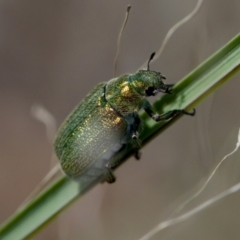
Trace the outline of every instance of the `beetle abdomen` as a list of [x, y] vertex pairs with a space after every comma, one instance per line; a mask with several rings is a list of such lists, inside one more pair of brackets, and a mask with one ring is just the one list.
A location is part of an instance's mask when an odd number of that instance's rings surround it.
[[[127, 125], [126, 121], [113, 109], [110, 106], [106, 101], [104, 95], [104, 85], [98, 85], [98, 90], [94, 89], [94, 92], [89, 94], [93, 97], [83, 100], [66, 121], [59, 133], [55, 143], [55, 148], [64, 171], [70, 178], [77, 178], [98, 161], [103, 161], [96, 164], [103, 168], [105, 163], [108, 159], [108, 154], [112, 155], [111, 150], [113, 148], [120, 144], [120, 140], [125, 136]], [[80, 114], [80, 120], [77, 124], [76, 116]], [[75, 115], [74, 121], [71, 120], [73, 115]], [[83, 114], [87, 109], [88, 114]], [[94, 97], [94, 93], [95, 93], [99, 97]], [[81, 117], [84, 115], [85, 118]]]

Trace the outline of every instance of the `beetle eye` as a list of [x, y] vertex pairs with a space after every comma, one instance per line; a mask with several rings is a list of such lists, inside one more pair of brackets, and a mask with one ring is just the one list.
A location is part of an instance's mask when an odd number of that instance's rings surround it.
[[145, 90], [146, 97], [147, 96], [154, 96], [155, 94], [155, 89], [153, 87], [149, 87], [149, 88]]

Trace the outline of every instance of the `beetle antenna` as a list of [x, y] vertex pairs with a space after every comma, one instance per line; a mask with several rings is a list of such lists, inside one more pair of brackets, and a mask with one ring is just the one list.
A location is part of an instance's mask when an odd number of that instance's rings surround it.
[[153, 52], [150, 56], [150, 57], [147, 64], [147, 70], [149, 71], [150, 70], [150, 66], [149, 65], [151, 61], [154, 57], [155, 56], [155, 52]]

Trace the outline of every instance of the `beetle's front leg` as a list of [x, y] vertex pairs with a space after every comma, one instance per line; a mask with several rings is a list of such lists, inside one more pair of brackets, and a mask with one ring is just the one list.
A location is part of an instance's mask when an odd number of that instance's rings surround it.
[[143, 106], [143, 107], [146, 112], [151, 118], [157, 122], [164, 120], [168, 120], [180, 114], [183, 114], [193, 116], [195, 115], [195, 109], [193, 109], [193, 112], [186, 112], [186, 111], [182, 109], [178, 109], [172, 110], [168, 112], [164, 113], [160, 115], [155, 112], [150, 104], [146, 99]]

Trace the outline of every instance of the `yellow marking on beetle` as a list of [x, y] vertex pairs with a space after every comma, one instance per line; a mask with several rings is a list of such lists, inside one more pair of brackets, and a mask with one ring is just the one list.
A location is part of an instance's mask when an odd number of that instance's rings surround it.
[[122, 88], [121, 93], [123, 96], [130, 96], [131, 94], [129, 86], [126, 86]]
[[117, 125], [121, 122], [121, 118], [120, 117], [116, 117], [114, 120], [114, 124]]

